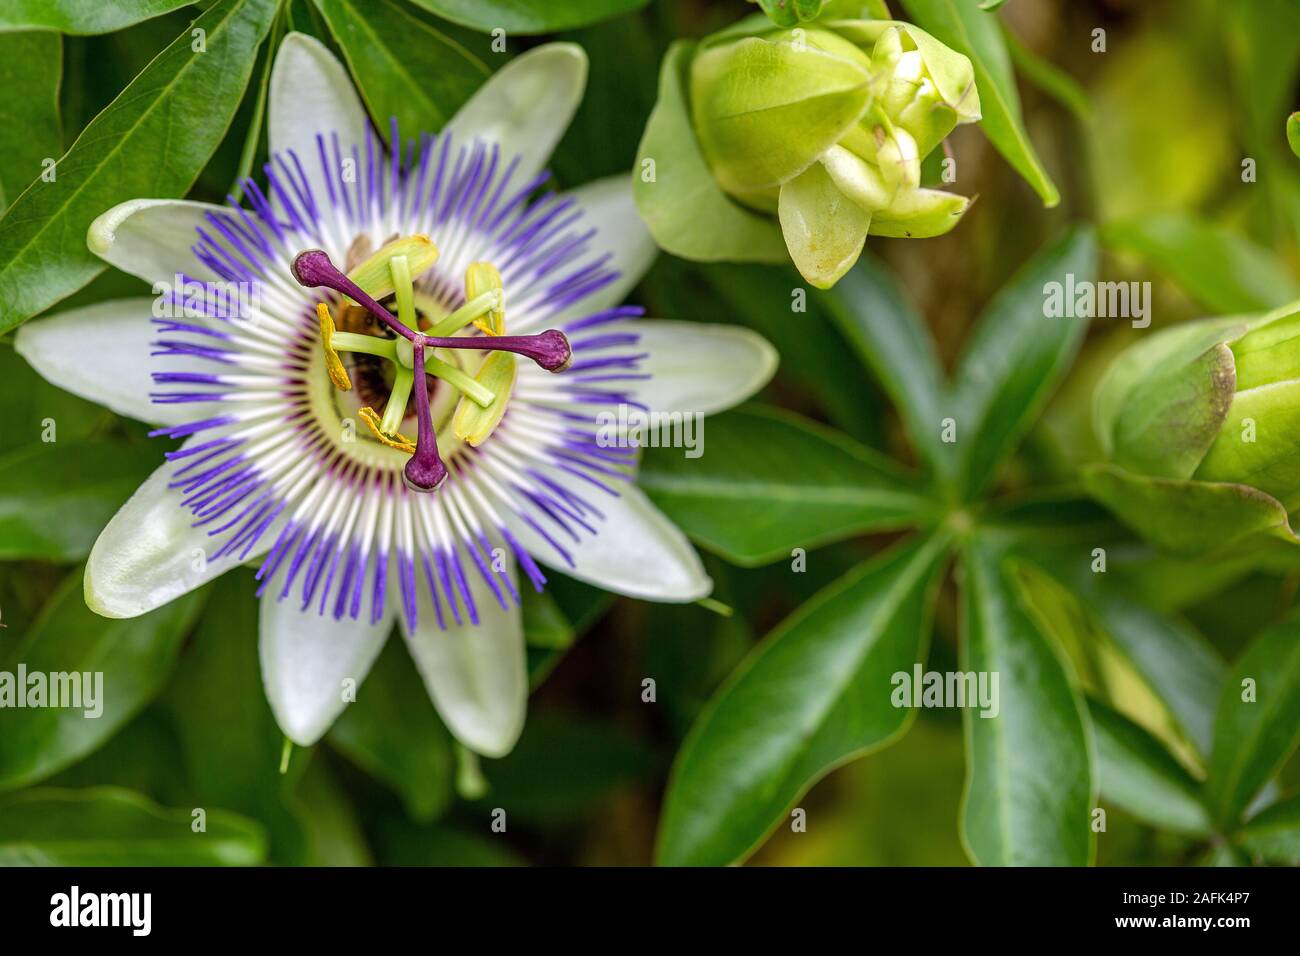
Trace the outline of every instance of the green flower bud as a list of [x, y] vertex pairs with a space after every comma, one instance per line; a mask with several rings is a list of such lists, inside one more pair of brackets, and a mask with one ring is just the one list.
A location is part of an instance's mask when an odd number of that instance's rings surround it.
[[767, 16], [776, 24], [783, 27], [793, 27], [800, 23], [815, 20], [821, 13], [826, 0], [751, 0], [759, 5]]
[[1235, 393], [1221, 429], [1193, 476], [1201, 480], [1246, 483], [1276, 498], [1290, 511], [1300, 507], [1300, 310], [1293, 306], [1286, 311], [1272, 314], [1230, 345], [1235, 369]]
[[[979, 120], [979, 104], [970, 61], [910, 24], [885, 20], [842, 20], [823, 17], [813, 26], [785, 30], [743, 25], [706, 40], [690, 66], [690, 96], [693, 125], [702, 156], [718, 186], [739, 203], [764, 213], [776, 211], [789, 254], [805, 279], [822, 289], [832, 285], [856, 262], [868, 233], [899, 237], [935, 236], [952, 228], [970, 203], [966, 198], [921, 187], [921, 163], [959, 123]], [[796, 11], [788, 2], [782, 9], [792, 16]]]
[[[1286, 524], [1286, 514], [1300, 508], [1300, 302], [1262, 316], [1199, 320], [1165, 329], [1122, 352], [1102, 377], [1093, 402], [1093, 422], [1110, 466], [1098, 481], [1099, 471], [1086, 477], [1094, 492], [1116, 513], [1158, 543], [1196, 540], [1188, 525], [1242, 512], [1244, 525], [1265, 512], [1282, 516], [1264, 521], [1271, 533]], [[1295, 541], [1288, 527], [1283, 536]]]

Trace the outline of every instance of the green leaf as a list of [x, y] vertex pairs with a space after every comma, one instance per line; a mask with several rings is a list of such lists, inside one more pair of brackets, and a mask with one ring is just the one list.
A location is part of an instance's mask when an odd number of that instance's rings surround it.
[[309, 866], [364, 866], [374, 864], [356, 810], [326, 763], [319, 753], [310, 763], [303, 775], [295, 796], [309, 844]]
[[649, 0], [411, 0], [418, 6], [455, 23], [486, 33], [502, 28], [508, 34], [531, 35], [548, 33], [580, 27], [637, 10], [646, 5]]
[[744, 208], [726, 195], [716, 181], [695, 137], [683, 84], [695, 47], [679, 40], [670, 47], [661, 67], [659, 97], [644, 130], [633, 172], [633, 193], [639, 212], [659, 246], [672, 254], [698, 261], [732, 261], [782, 263], [788, 260], [784, 239], [774, 219]]
[[99, 787], [82, 790], [38, 789], [16, 794], [0, 801], [0, 866], [252, 866], [264, 862], [266, 846], [264, 833], [252, 822], [225, 811], [206, 808], [205, 830], [195, 832], [191, 809], [163, 809], [143, 795], [115, 787]]
[[702, 545], [743, 566], [753, 566], [789, 556], [792, 548], [811, 548], [866, 531], [905, 527], [924, 520], [930, 504], [913, 490], [914, 484], [889, 461], [841, 434], [786, 412], [754, 406], [708, 418], [703, 455], [688, 459], [673, 449], [646, 449], [638, 482], [671, 519]]
[[865, 252], [857, 264], [837, 285], [835, 290], [819, 297], [864, 363], [873, 371], [896, 406], [920, 458], [942, 474], [950, 470], [952, 458], [941, 438], [945, 385], [930, 331], [907, 300], [898, 279], [877, 259]]
[[259, 54], [260, 65], [250, 97], [251, 113], [248, 117], [238, 163], [233, 177], [229, 194], [237, 201], [242, 199], [246, 179], [251, 176], [259, 148], [266, 134], [266, 113], [269, 94], [270, 79], [276, 55], [285, 32], [285, 24], [290, 18], [286, 11], [286, 16], [275, 18], [269, 40]]
[[206, 52], [195, 52], [190, 28], [161, 53], [85, 130], [54, 168], [55, 182], [39, 181], [8, 209], [0, 235], [0, 333], [8, 330], [81, 288], [105, 268], [86, 246], [86, 232], [93, 219], [117, 203], [139, 197], [165, 198], [183, 196], [221, 141], [247, 84], [257, 48], [269, 29], [277, 7], [276, 0], [222, 0], [193, 22], [193, 29], [205, 31]]
[[670, 781], [659, 838], [658, 859], [665, 865], [723, 865], [743, 858], [756, 848], [798, 797], [827, 772], [851, 758], [884, 745], [903, 732], [915, 712], [892, 704], [892, 674], [910, 671], [923, 656], [930, 625], [930, 601], [947, 540], [937, 535], [912, 541], [861, 566], [822, 591], [769, 635], [733, 674], [700, 717], [679, 754]]
[[1091, 281], [1096, 269], [1096, 245], [1091, 231], [1078, 227], [1031, 259], [993, 299], [965, 347], [957, 367], [952, 405], [966, 494], [974, 497], [991, 481], [998, 465], [1012, 452], [1048, 400], [1056, 384], [1070, 364], [1088, 327], [1087, 318], [1047, 315], [1048, 283], [1065, 283], [1070, 275], [1077, 281]]
[[1290, 114], [1288, 118], [1286, 126], [1286, 132], [1288, 143], [1293, 153], [1300, 159], [1300, 112]]
[[[712, 264], [705, 266], [688, 265], [675, 257], [660, 256], [640, 287], [652, 315], [699, 316], [727, 315], [731, 321], [750, 327], [766, 338], [781, 356], [780, 371], [784, 398], [787, 389], [801, 398], [805, 395], [825, 413], [828, 423], [869, 444], [880, 438], [878, 402], [865, 401], [860, 390], [845, 389], [841, 383], [861, 377], [860, 365], [844, 334], [832, 324], [825, 298], [811, 297], [797, 273], [790, 267], [781, 268], [751, 264]], [[772, 308], [773, 301], [789, 301], [789, 309]], [[807, 311], [794, 311], [802, 305]]]
[[646, 742], [611, 722], [540, 713], [531, 716], [517, 746], [503, 759], [486, 762], [483, 771], [491, 787], [478, 805], [487, 812], [496, 807], [508, 807], [511, 818], [540, 829], [561, 823], [588, 818], [621, 789], [626, 789], [651, 776], [658, 768], [658, 759]]
[[5, 7], [0, 13], [0, 33], [15, 30], [44, 30], [77, 35], [110, 33], [191, 4], [195, 0], [6, 0]]
[[[82, 706], [18, 708], [6, 702], [0, 739], [0, 789], [12, 789], [42, 780], [98, 748], [158, 694], [172, 670], [183, 638], [189, 632], [203, 603], [205, 592], [194, 592], [136, 619], [109, 619], [98, 616], [85, 607], [81, 570], [70, 573], [28, 632], [5, 640], [7, 650], [0, 657], [0, 671], [12, 675], [17, 695], [30, 690], [32, 677], [40, 673], [47, 688], [47, 703], [53, 703], [56, 684]], [[28, 687], [16, 686], [20, 664], [28, 676]]]
[[1184, 555], [1223, 556], [1248, 547], [1259, 546], [1274, 539], [1296, 544], [1286, 510], [1275, 498], [1255, 488], [1243, 484], [1157, 478], [1134, 474], [1110, 464], [1093, 464], [1082, 469], [1083, 483], [1089, 494], [1108, 508], [1115, 516], [1147, 540], [1165, 550]]
[[314, 0], [340, 46], [377, 129], [387, 135], [392, 117], [397, 117], [402, 137], [414, 137], [423, 131], [438, 132], [490, 74], [486, 67], [462, 46], [388, 0]]
[[1223, 314], [1264, 311], [1300, 298], [1300, 288], [1281, 260], [1270, 250], [1226, 228], [1183, 213], [1173, 212], [1106, 224], [1099, 233], [1103, 244], [1110, 250], [1139, 256], [1158, 272], [1170, 277], [1192, 298], [1212, 313]]
[[1207, 783], [1207, 798], [1218, 822], [1230, 826], [1236, 822], [1269, 779], [1273, 777], [1300, 742], [1300, 619], [1293, 619], [1264, 633], [1249, 647], [1233, 667], [1224, 684], [1215, 724], [1215, 735]]
[[1023, 77], [1066, 108], [1080, 121], [1086, 122], [1091, 119], [1093, 111], [1086, 91], [1072, 76], [1047, 59], [1038, 55], [1027, 47], [1003, 23], [1002, 28], [1004, 40], [1013, 63]]
[[1164, 706], [1181, 732], [1202, 757], [1208, 756], [1212, 747], [1214, 715], [1224, 679], [1225, 666], [1212, 646], [1187, 624], [1171, 614], [1162, 614], [1127, 596], [1116, 587], [1104, 585], [1084, 562], [1079, 562], [1068, 580], [1102, 629]]
[[964, 843], [973, 861], [983, 865], [1090, 865], [1096, 848], [1089, 818], [1094, 805], [1093, 760], [1084, 721], [1083, 705], [1059, 655], [1027, 611], [997, 550], [972, 540], [963, 549], [961, 670], [998, 676], [998, 713], [991, 718], [968, 706], [963, 712], [968, 758], [961, 826]]
[[251, 568], [237, 568], [220, 577], [212, 587], [207, 610], [163, 698], [175, 722], [185, 756], [184, 771], [201, 806], [223, 806], [258, 820], [270, 835], [272, 860], [279, 864], [302, 864], [307, 854], [306, 834], [287, 803], [303, 762], [292, 760], [287, 775], [279, 772], [284, 739], [265, 697], [258, 655], [258, 607]]
[[151, 444], [126, 444], [101, 441], [65, 441], [35, 444], [0, 457], [0, 560], [30, 559], [69, 562], [84, 558], [108, 520], [160, 463], [161, 451]]
[[534, 689], [541, 685], [564, 657], [576, 639], [607, 611], [616, 598], [612, 593], [580, 582], [552, 570], [548, 571], [546, 588], [541, 594], [529, 587], [521, 588], [522, 607], [527, 648], [530, 686]]
[[86, 438], [99, 428], [113, 421], [112, 413], [92, 403], [47, 383], [13, 348], [11, 341], [0, 341], [0, 405], [4, 410], [4, 420], [0, 427], [0, 456], [34, 444], [43, 444], [42, 439], [49, 437], [48, 425], [53, 422], [56, 428], [55, 435], [59, 441], [72, 441]]
[[330, 743], [373, 776], [390, 786], [401, 798], [409, 816], [416, 821], [434, 820], [451, 802], [455, 770], [451, 738], [437, 716], [424, 685], [400, 641], [388, 641], [359, 690], [356, 701], [346, 708], [328, 734]]
[[1198, 836], [1208, 836], [1212, 829], [1209, 814], [1200, 796], [1198, 784], [1161, 743], [1132, 721], [1098, 701], [1090, 700], [1088, 704], [1096, 741], [1098, 777], [1102, 797], [1144, 821], [1160, 828]]
[[562, 650], [571, 646], [576, 637], [575, 631], [549, 590], [539, 592], [530, 587], [521, 588], [521, 604], [523, 615], [525, 638], [529, 647], [551, 650]]
[[972, 62], [983, 115], [982, 126], [987, 137], [1006, 159], [1035, 190], [1048, 208], [1060, 202], [1058, 189], [1042, 165], [1025, 129], [1010, 58], [998, 20], [979, 8], [978, 0], [903, 0], [903, 6], [918, 25], [944, 43], [967, 56]]
[[59, 34], [44, 32], [0, 33], [0, 90], [5, 91], [0, 103], [0, 214], [44, 170], [43, 161], [55, 159], [63, 153], [58, 100], [62, 63], [62, 48]]
[[1300, 867], [1300, 793], [1294, 793], [1273, 804], [1254, 816], [1239, 830], [1236, 838], [1247, 851], [1270, 862]]
[[467, 831], [443, 825], [416, 826], [392, 814], [378, 820], [381, 863], [391, 866], [448, 867], [512, 867], [526, 865], [503, 840], [483, 828]]

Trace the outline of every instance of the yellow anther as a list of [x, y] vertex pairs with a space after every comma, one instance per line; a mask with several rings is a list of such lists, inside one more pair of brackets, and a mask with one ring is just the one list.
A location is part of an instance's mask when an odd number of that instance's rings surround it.
[[335, 326], [327, 305], [323, 303], [317, 303], [317, 310], [321, 340], [325, 354], [328, 373], [331, 380], [336, 387], [344, 392], [352, 388], [348, 374], [332, 344]]
[[406, 256], [410, 277], [416, 279], [435, 264], [439, 256], [439, 250], [428, 236], [420, 233], [395, 239], [385, 244], [348, 273], [348, 277], [370, 296], [379, 301], [395, 292], [394, 279], [388, 263], [394, 256]]
[[482, 261], [471, 263], [466, 272], [466, 301], [471, 302], [479, 296], [491, 291], [499, 292], [499, 305], [478, 319], [474, 320], [473, 325], [488, 335], [499, 336], [505, 333], [504, 293], [502, 280], [496, 268], [489, 262]]
[[404, 452], [408, 454], [414, 454], [416, 447], [415, 441], [397, 432], [388, 435], [383, 431], [381, 418], [373, 409], [367, 406], [359, 409], [358, 415], [369, 428], [379, 442], [387, 446]]
[[494, 398], [485, 406], [480, 406], [467, 395], [462, 396], [453, 416], [452, 425], [456, 437], [474, 447], [481, 445], [494, 431], [504, 416], [512, 391], [516, 374], [516, 356], [512, 353], [500, 351], [490, 353], [474, 378], [475, 382], [491, 390]]

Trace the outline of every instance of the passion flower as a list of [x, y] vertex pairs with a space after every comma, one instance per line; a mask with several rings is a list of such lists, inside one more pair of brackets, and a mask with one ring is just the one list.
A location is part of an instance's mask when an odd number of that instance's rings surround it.
[[386, 152], [339, 62], [318, 41], [291, 33], [276, 55], [269, 102], [270, 161], [263, 182], [246, 181], [247, 206], [141, 199], [108, 210], [90, 229], [89, 246], [106, 261], [165, 290], [158, 300], [126, 299], [30, 323], [17, 334], [17, 349], [51, 382], [159, 427], [156, 434], [184, 442], [105, 527], [88, 558], [84, 587], [89, 607], [111, 618], [144, 613], [245, 562], [258, 562], [262, 674], [272, 708], [287, 737], [304, 746], [318, 740], [345, 705], [342, 681], [362, 681], [396, 620], [440, 713], [461, 742], [486, 755], [508, 752], [521, 730], [527, 687], [519, 582], [543, 588], [546, 564], [608, 589], [653, 600], [692, 601], [712, 586], [689, 542], [634, 485], [636, 452], [597, 441], [597, 415], [612, 407], [709, 413], [738, 402], [766, 383], [775, 355], [764, 340], [736, 327], [642, 320], [642, 309], [618, 304], [653, 259], [654, 248], [633, 207], [626, 176], [560, 194], [547, 189], [543, 164], [571, 118], [585, 81], [585, 56], [572, 44], [545, 45], [517, 58], [491, 78], [439, 134], [406, 141], [394, 123]]

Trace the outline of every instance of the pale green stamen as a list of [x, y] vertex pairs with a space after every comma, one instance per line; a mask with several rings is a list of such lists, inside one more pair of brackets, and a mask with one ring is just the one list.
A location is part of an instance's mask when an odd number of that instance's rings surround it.
[[333, 348], [337, 351], [346, 351], [370, 354], [393, 362], [397, 362], [396, 345], [394, 340], [361, 334], [335, 331], [332, 337]]
[[494, 392], [460, 369], [431, 355], [426, 354], [426, 371], [454, 386], [478, 405], [486, 407], [495, 399]]
[[397, 318], [408, 328], [414, 331], [419, 331], [414, 304], [414, 289], [408, 260], [405, 255], [396, 255], [389, 260], [389, 265], [392, 275], [397, 306]]
[[502, 294], [500, 290], [489, 290], [472, 299], [431, 328], [427, 334], [432, 337], [445, 337], [453, 334], [480, 317], [502, 307]]
[[410, 369], [399, 367], [396, 372], [389, 399], [386, 405], [381, 427], [388, 434], [397, 434], [405, 415], [406, 409], [414, 381], [414, 373]]

